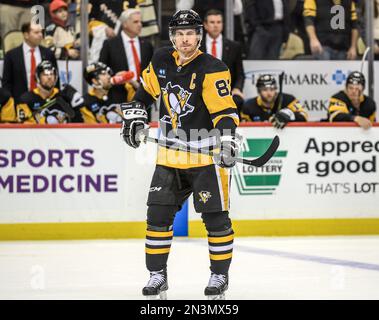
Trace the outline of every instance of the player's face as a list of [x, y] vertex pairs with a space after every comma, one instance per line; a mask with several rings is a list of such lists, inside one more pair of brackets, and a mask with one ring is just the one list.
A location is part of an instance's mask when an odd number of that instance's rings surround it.
[[174, 41], [178, 51], [183, 55], [185, 56], [189, 56], [197, 49], [198, 41], [198, 36], [195, 29], [180, 29], [175, 31]]
[[100, 74], [98, 78], [99, 78], [99, 81], [101, 81], [103, 88], [103, 89], [108, 90], [110, 89], [112, 85], [111, 84], [111, 77], [109, 73], [108, 72], [104, 72]]
[[67, 21], [68, 17], [68, 12], [66, 8], [64, 7], [60, 8], [55, 12], [55, 14], [57, 17], [59, 19], [63, 21]]
[[41, 72], [40, 79], [41, 85], [45, 88], [49, 90], [51, 90], [55, 85], [56, 81], [56, 77], [53, 71], [46, 71], [42, 73]]
[[216, 38], [222, 33], [223, 29], [223, 19], [221, 15], [211, 15], [207, 17], [207, 19], [204, 24], [204, 27], [207, 32], [212, 38]]
[[346, 88], [346, 93], [350, 100], [355, 100], [359, 99], [363, 92], [363, 86], [360, 84], [348, 84]]
[[126, 22], [124, 22], [123, 27], [125, 31], [133, 37], [134, 37], [138, 36], [141, 32], [142, 28], [142, 18], [140, 13], [134, 13], [136, 14], [132, 14]]
[[272, 103], [274, 102], [277, 95], [277, 90], [272, 88], [264, 88], [260, 90], [260, 95], [263, 101], [267, 103]]

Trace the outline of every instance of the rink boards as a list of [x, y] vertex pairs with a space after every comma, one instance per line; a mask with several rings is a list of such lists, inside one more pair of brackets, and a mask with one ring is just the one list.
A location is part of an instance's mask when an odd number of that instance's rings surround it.
[[[118, 127], [113, 125], [87, 126], [78, 125], [54, 126], [31, 126], [1, 125], [0, 132], [0, 240], [43, 239], [139, 238], [145, 236], [146, 201], [156, 156], [156, 145], [148, 144], [136, 150], [127, 147], [120, 139]], [[252, 127], [244, 125], [239, 129], [244, 138], [242, 156], [253, 159], [263, 153], [275, 134], [280, 135], [281, 143], [276, 155], [261, 169], [240, 165], [232, 170], [231, 215], [237, 236], [272, 235], [296, 235], [379, 234], [379, 125], [367, 131], [343, 123], [337, 127], [324, 124], [292, 125], [280, 132], [267, 125], [257, 123]], [[206, 235], [199, 214], [194, 212], [191, 196], [189, 200], [189, 236], [196, 237]], [[157, 129], [151, 129], [151, 135], [156, 134]]]

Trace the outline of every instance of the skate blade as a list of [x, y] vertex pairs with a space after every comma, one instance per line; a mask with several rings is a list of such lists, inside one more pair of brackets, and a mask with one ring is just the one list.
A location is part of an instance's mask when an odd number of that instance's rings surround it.
[[225, 300], [225, 293], [218, 295], [211, 295], [207, 296], [207, 300]]
[[165, 291], [163, 291], [158, 294], [160, 295], [151, 295], [145, 296], [146, 298], [146, 300], [167, 300], [167, 292]]

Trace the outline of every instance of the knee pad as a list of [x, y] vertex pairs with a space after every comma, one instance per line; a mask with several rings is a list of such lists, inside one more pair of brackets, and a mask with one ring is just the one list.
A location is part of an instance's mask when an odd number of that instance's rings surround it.
[[209, 234], [211, 234], [215, 235], [221, 232], [221, 233], [223, 233], [218, 235], [226, 234], [230, 233], [232, 230], [232, 226], [228, 211], [221, 211], [219, 212], [203, 213], [202, 216], [203, 221]]
[[172, 227], [175, 215], [178, 210], [177, 206], [154, 205], [148, 206], [147, 216], [147, 220], [148, 230], [159, 231], [167, 231], [172, 230]]

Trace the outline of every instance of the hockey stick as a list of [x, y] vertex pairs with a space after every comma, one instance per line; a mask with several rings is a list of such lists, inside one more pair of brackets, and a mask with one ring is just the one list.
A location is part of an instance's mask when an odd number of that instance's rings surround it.
[[279, 75], [279, 92], [278, 97], [279, 101], [278, 102], [278, 106], [277, 111], [280, 111], [282, 107], [283, 99], [283, 87], [284, 73], [285, 75], [284, 71], [280, 74]]
[[[259, 167], [263, 166], [265, 164], [270, 160], [277, 150], [280, 144], [280, 140], [278, 136], [275, 136], [269, 147], [267, 149], [265, 153], [256, 159], [250, 160], [242, 158], [235, 158], [234, 160], [239, 163], [241, 163], [252, 166]], [[204, 155], [213, 156], [215, 153], [209, 150], [200, 149], [173, 144], [175, 150], [188, 152], [206, 154]], [[138, 136], [137, 139], [142, 142], [146, 142], [146, 141], [154, 143], [167, 148], [167, 143], [164, 141], [150, 136], [146, 136], [142, 131]]]
[[370, 47], [367, 47], [364, 53], [361, 61], [361, 65], [360, 72], [363, 73], [363, 69], [364, 65], [367, 55], [370, 50]]

